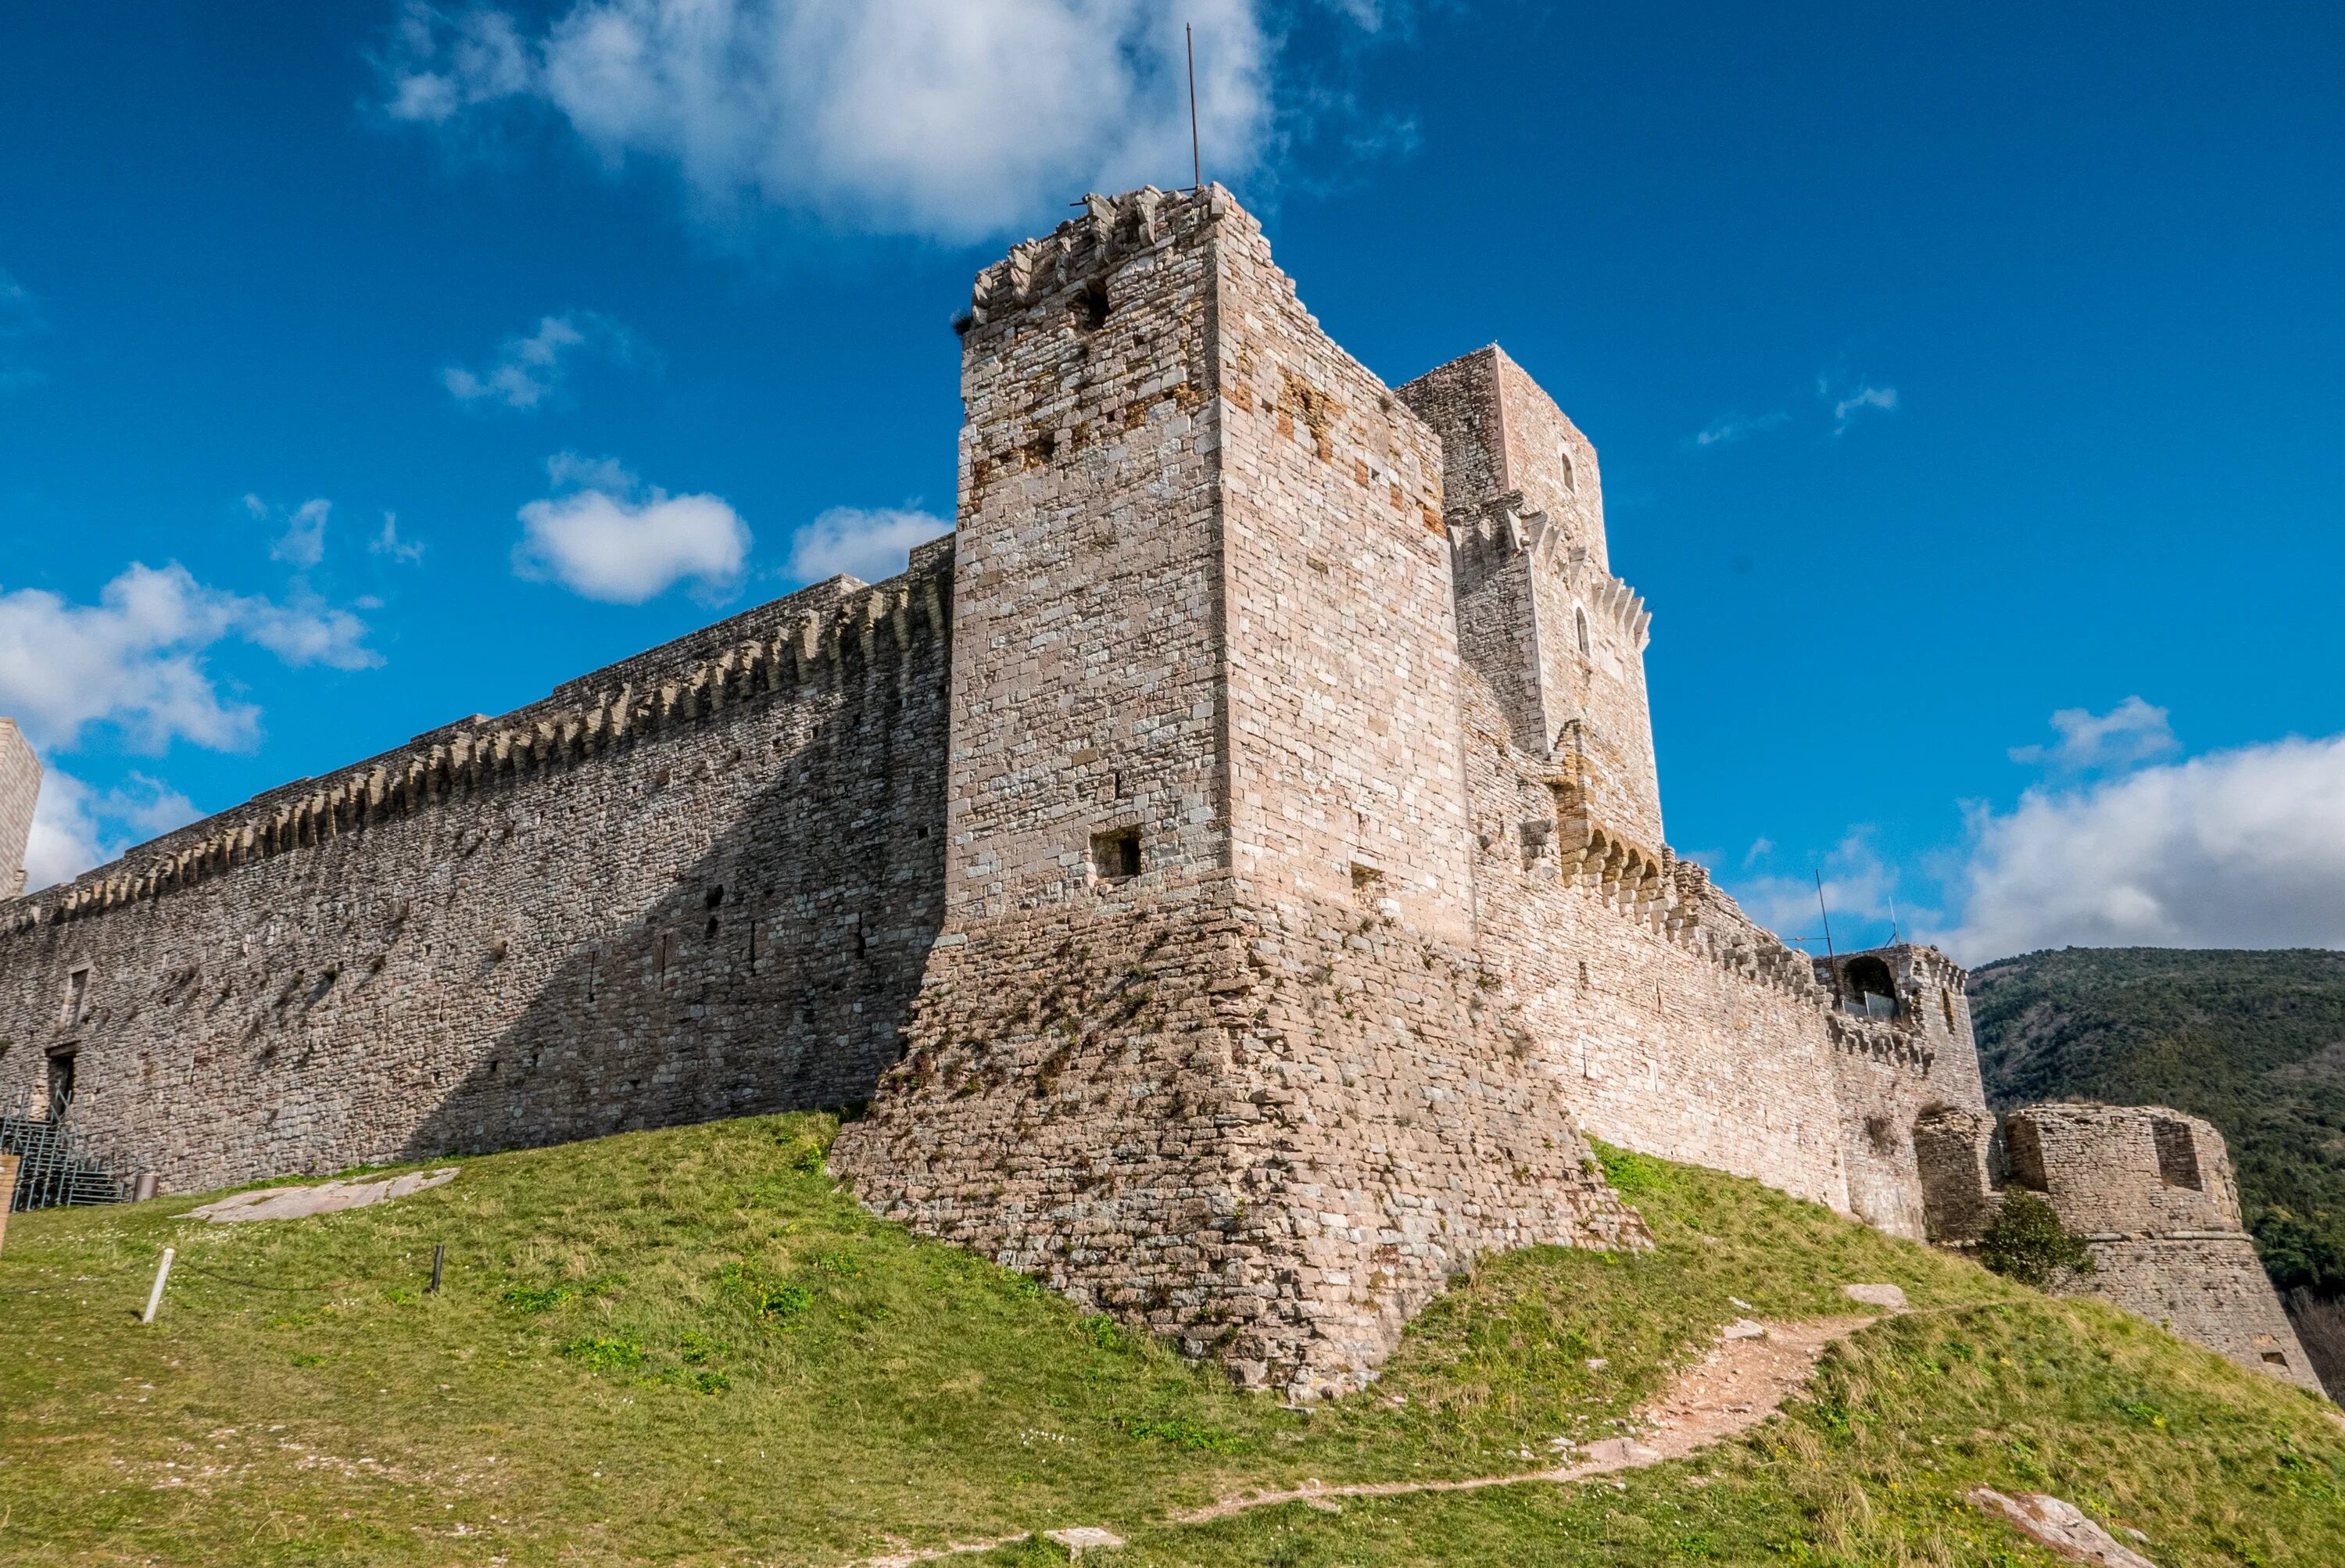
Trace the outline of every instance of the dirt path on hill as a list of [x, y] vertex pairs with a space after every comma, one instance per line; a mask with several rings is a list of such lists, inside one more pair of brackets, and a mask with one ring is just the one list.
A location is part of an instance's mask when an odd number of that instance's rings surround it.
[[[1872, 1316], [1850, 1316], [1761, 1326], [1764, 1334], [1721, 1338], [1707, 1357], [1672, 1379], [1657, 1399], [1636, 1412], [1643, 1437], [1607, 1439], [1589, 1444], [1573, 1461], [1554, 1468], [1452, 1480], [1323, 1485], [1312, 1481], [1298, 1489], [1236, 1494], [1199, 1509], [1171, 1514], [1164, 1522], [1181, 1524], [1207, 1522], [1253, 1510], [1296, 1502], [1325, 1508], [1344, 1498], [1466, 1491], [1536, 1482], [1568, 1483], [1686, 1456], [1760, 1425], [1809, 1379], [1826, 1349], [1877, 1319]], [[993, 1540], [910, 1551], [863, 1560], [857, 1568], [908, 1568], [923, 1562], [992, 1550], [1029, 1539], [1029, 1532]]]
[[1685, 1456], [1761, 1423], [1808, 1380], [1826, 1348], [1875, 1319], [1870, 1317], [1846, 1317], [1766, 1326], [1764, 1335], [1721, 1339], [1703, 1360], [1673, 1379], [1656, 1400], [1638, 1410], [1648, 1438], [1613, 1438], [1589, 1444], [1580, 1458], [1553, 1469], [1453, 1480], [1322, 1485], [1231, 1496], [1202, 1509], [1169, 1515], [1169, 1523], [1201, 1523], [1250, 1510], [1295, 1502], [1312, 1503], [1348, 1497], [1382, 1497], [1423, 1492], [1467, 1491], [1530, 1482], [1569, 1482]]

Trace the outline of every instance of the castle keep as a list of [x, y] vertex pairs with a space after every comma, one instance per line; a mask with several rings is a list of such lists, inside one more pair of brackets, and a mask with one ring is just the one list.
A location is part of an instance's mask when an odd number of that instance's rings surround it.
[[756, 1111], [868, 1103], [831, 1154], [867, 1205], [1226, 1359], [1242, 1379], [1305, 1394], [1355, 1386], [1387, 1354], [1407, 1316], [1479, 1252], [1535, 1243], [1642, 1246], [1641, 1222], [1604, 1185], [1586, 1136], [1745, 1174], [1917, 1239], [1936, 1222], [1914, 1140], [1917, 1123], [1984, 1110], [1961, 971], [1932, 949], [1903, 946], [1814, 963], [1757, 925], [1666, 842], [1644, 678], [1649, 613], [1609, 564], [1597, 452], [1548, 394], [1495, 347], [1389, 388], [1318, 329], [1246, 212], [1212, 188], [1107, 199], [980, 274], [961, 329], [964, 407], [956, 529], [878, 585], [836, 578], [574, 682], [502, 718], [467, 718], [325, 779], [299, 781], [0, 911], [0, 1088], [72, 1116], [176, 1189]]

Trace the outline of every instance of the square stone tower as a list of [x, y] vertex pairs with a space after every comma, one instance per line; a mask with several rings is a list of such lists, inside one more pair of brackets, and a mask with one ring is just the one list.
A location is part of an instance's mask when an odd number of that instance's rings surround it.
[[24, 861], [41, 781], [41, 765], [28, 742], [13, 718], [0, 718], [0, 897], [13, 897], [22, 893], [26, 886]]
[[1447, 522], [1457, 548], [1457, 626], [1464, 657], [1489, 681], [1520, 751], [1574, 779], [1594, 820], [1654, 850], [1665, 843], [1643, 661], [1650, 619], [1640, 596], [1609, 572], [1597, 454], [1593, 445], [1530, 376], [1494, 344], [1444, 365], [1399, 388], [1399, 395], [1439, 433], [1445, 452]]
[[1550, 1084], [1526, 1066], [1471, 953], [1474, 905], [1451, 571], [1436, 432], [1318, 329], [1245, 212], [1213, 188], [1088, 199], [1085, 214], [980, 274], [962, 331], [964, 408], [956, 565], [946, 912], [901, 1064], [833, 1155], [872, 1206], [1226, 1358], [1242, 1378], [1305, 1391], [1355, 1383], [1446, 1276], [1485, 1247], [1633, 1237], [1639, 1226], [1601, 1185]]

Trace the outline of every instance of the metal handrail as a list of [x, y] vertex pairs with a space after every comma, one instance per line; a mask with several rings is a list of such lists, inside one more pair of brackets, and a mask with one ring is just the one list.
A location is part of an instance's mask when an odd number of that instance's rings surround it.
[[0, 1152], [20, 1157], [12, 1206], [16, 1210], [124, 1202], [133, 1189], [135, 1178], [123, 1173], [100, 1139], [70, 1123], [71, 1099], [55, 1105], [44, 1092], [38, 1098], [45, 1115], [34, 1115], [36, 1095], [28, 1089], [0, 1113]]

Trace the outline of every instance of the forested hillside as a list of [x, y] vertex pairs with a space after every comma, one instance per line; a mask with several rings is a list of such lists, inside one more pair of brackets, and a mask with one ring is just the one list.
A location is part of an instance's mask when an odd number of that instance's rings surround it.
[[1998, 1110], [2059, 1097], [2171, 1105], [2215, 1122], [2231, 1144], [2248, 1219], [2276, 1282], [2333, 1300], [2345, 1296], [2345, 952], [2323, 950], [2205, 951], [2136, 949], [2046, 951], [1985, 964], [1974, 973], [1971, 994], [1988, 1095]]

